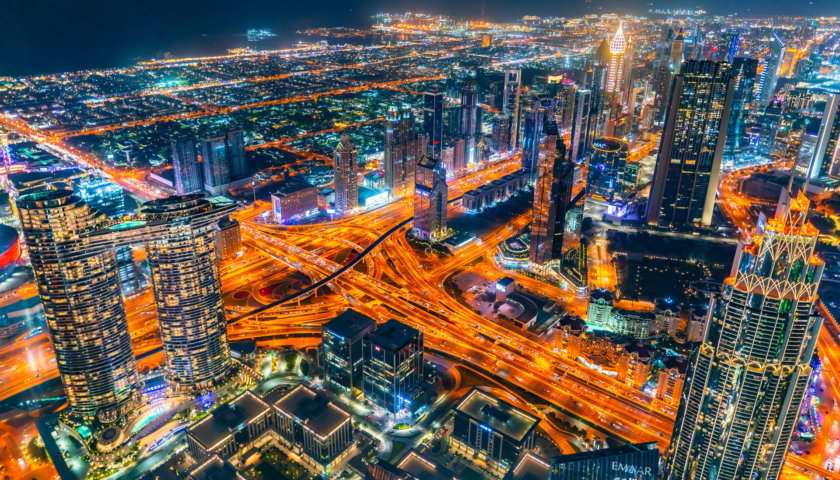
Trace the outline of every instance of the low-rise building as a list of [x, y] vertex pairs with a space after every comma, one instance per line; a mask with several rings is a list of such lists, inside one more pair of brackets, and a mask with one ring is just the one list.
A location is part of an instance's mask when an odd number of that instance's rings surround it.
[[654, 313], [646, 312], [640, 312], [618, 308], [613, 308], [608, 317], [606, 326], [619, 335], [623, 335], [635, 340], [647, 340], [654, 336], [656, 332], [656, 317]]
[[555, 351], [570, 359], [577, 359], [581, 353], [581, 347], [583, 335], [586, 331], [586, 323], [581, 317], [574, 315], [565, 315], [554, 325], [555, 333]]
[[629, 344], [624, 346], [623, 351], [619, 356], [617, 368], [618, 374], [618, 379], [628, 386], [635, 388], [640, 389], [647, 383], [650, 373], [651, 353], [647, 346], [640, 344]]
[[668, 356], [663, 361], [663, 365], [658, 374], [656, 398], [673, 406], [679, 405], [687, 371], [688, 361], [684, 357]]
[[190, 456], [196, 460], [201, 461], [212, 455], [216, 455], [225, 460], [238, 453], [242, 445], [251, 443], [258, 439], [271, 426], [272, 418], [271, 407], [259, 397], [247, 390], [231, 401], [218, 407], [200, 421], [190, 426], [187, 430], [188, 449]]
[[590, 294], [587, 312], [587, 322], [604, 325], [608, 324], [613, 305], [615, 299], [613, 294], [607, 290], [602, 288], [593, 290]]
[[534, 447], [534, 432], [539, 422], [539, 419], [474, 387], [455, 408], [454, 424], [450, 438], [456, 443], [457, 447], [471, 451], [483, 460], [501, 465], [504, 470], [514, 465], [522, 452]]
[[271, 194], [272, 209], [275, 222], [282, 224], [314, 214], [318, 211], [318, 192], [316, 187], [296, 177], [292, 177], [287, 179], [277, 187], [276, 191]]

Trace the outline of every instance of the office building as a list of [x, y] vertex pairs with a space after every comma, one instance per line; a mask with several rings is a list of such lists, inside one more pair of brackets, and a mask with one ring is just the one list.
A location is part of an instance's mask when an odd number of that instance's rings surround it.
[[461, 91], [460, 100], [461, 104], [460, 109], [461, 118], [460, 123], [460, 135], [464, 137], [472, 137], [479, 133], [478, 114], [478, 97], [475, 82], [471, 80], [464, 81]]
[[153, 290], [169, 379], [181, 388], [194, 391], [207, 390], [226, 377], [232, 362], [228, 340], [215, 237], [219, 231], [217, 216], [213, 213], [211, 204], [199, 194], [185, 196], [175, 196], [144, 203], [141, 213], [148, 223], [166, 225], [162, 232], [146, 242], [147, 257], [153, 284]]
[[491, 147], [497, 155], [502, 155], [506, 154], [511, 151], [510, 130], [510, 117], [503, 115], [495, 115], [492, 122], [491, 143]]
[[711, 225], [724, 146], [735, 83], [728, 63], [690, 60], [684, 64], [681, 74], [675, 77], [671, 93], [670, 104], [661, 141], [647, 207], [647, 224], [665, 228], [685, 229], [700, 226], [707, 227]]
[[825, 264], [814, 253], [819, 233], [806, 219], [810, 201], [801, 193], [793, 199], [784, 190], [774, 218], [757, 224], [751, 243], [738, 245], [730, 277], [725, 280], [723, 291], [715, 295], [711, 302], [709, 320], [702, 343], [692, 359], [666, 462], [666, 478], [674, 480], [687, 478], [724, 480], [777, 479], [782, 469], [788, 447], [797, 424], [812, 373], [810, 364], [822, 321], [815, 311], [818, 288]]
[[325, 380], [329, 386], [354, 397], [361, 393], [363, 386], [362, 380], [364, 372], [363, 338], [376, 328], [376, 321], [350, 308], [333, 319], [322, 325], [319, 352]]
[[222, 134], [217, 134], [201, 138], [200, 142], [202, 157], [202, 162], [204, 173], [204, 187], [207, 192], [212, 195], [220, 195], [224, 193], [229, 189], [232, 178], [230, 165], [227, 153], [226, 136]]
[[418, 162], [415, 175], [414, 200], [414, 230], [417, 237], [422, 239], [441, 240], [447, 232], [447, 213], [448, 187], [446, 183], [446, 168], [443, 161], [428, 157], [424, 157]]
[[335, 151], [334, 167], [335, 201], [335, 210], [339, 213], [347, 213], [358, 207], [358, 187], [356, 171], [357, 167], [357, 157], [358, 153], [356, 148], [350, 141], [348, 134], [341, 134], [340, 141]]
[[539, 419], [477, 388], [473, 387], [454, 409], [455, 415], [450, 439], [456, 442], [456, 449], [462, 448], [488, 462], [494, 462], [508, 467], [513, 466], [523, 451], [528, 451], [534, 447], [534, 433], [539, 423]]
[[127, 214], [126, 208], [125, 195], [122, 187], [102, 177], [95, 176], [93, 177], [81, 178], [72, 180], [73, 190], [79, 198], [92, 208], [108, 217], [120, 217]]
[[227, 459], [234, 456], [247, 445], [252, 444], [260, 438], [274, 423], [272, 407], [262, 399], [250, 391], [246, 391], [228, 402], [214, 409], [205, 417], [187, 428], [187, 450], [190, 456], [198, 462], [209, 457], [217, 456], [222, 459]]
[[56, 363], [70, 409], [75, 414], [84, 418], [96, 417], [105, 422], [114, 421], [130, 407], [130, 401], [140, 381], [137, 370], [121, 293], [115, 252], [109, 237], [98, 230], [105, 219], [68, 190], [46, 190], [25, 195], [16, 200], [24, 237], [55, 352]]
[[422, 406], [422, 388], [424, 375], [423, 358], [423, 333], [392, 318], [367, 335], [363, 339], [364, 372], [363, 379], [363, 393], [366, 401], [392, 415], [399, 416], [417, 413]]
[[814, 179], [829, 176], [836, 177], [840, 172], [840, 113], [840, 94], [832, 94], [828, 96], [812, 158], [809, 167], [808, 178]]
[[386, 118], [384, 140], [384, 186], [392, 197], [398, 197], [410, 193], [414, 183], [416, 165], [420, 158], [426, 152], [426, 143], [425, 138], [417, 133], [413, 114], [407, 105], [399, 109], [391, 107]]
[[249, 171], [246, 159], [246, 152], [245, 148], [244, 135], [242, 130], [231, 130], [226, 132], [225, 136], [226, 144], [226, 154], [228, 158], [232, 180], [239, 180], [249, 176]]
[[429, 91], [424, 93], [424, 105], [423, 109], [424, 123], [424, 135], [427, 141], [427, 155], [435, 160], [440, 159], [441, 151], [443, 144], [443, 93], [436, 91]]
[[766, 108], [773, 98], [782, 64], [783, 57], [785, 50], [785, 45], [775, 32], [772, 35], [769, 46], [769, 54], [765, 56], [762, 70], [758, 78], [757, 97], [758, 108]]
[[510, 126], [510, 149], [517, 149], [519, 146], [520, 106], [521, 84], [521, 70], [509, 70], [505, 72], [502, 109], [502, 113], [509, 118]]
[[737, 163], [740, 159], [742, 154], [751, 152], [749, 135], [747, 131], [749, 112], [754, 110], [754, 94], [755, 84], [758, 68], [758, 60], [741, 57], [735, 57], [732, 61], [732, 74], [735, 79], [735, 86], [723, 154], [723, 160]]
[[558, 89], [557, 95], [556, 112], [556, 118], [560, 132], [570, 132], [572, 123], [576, 94], [578, 87], [572, 79], [564, 79]]
[[681, 73], [685, 46], [685, 38], [682, 27], [674, 39], [671, 45], [670, 49], [669, 66], [670, 72], [674, 75]]
[[552, 458], [549, 480], [613, 480], [622, 479], [645, 480], [659, 480], [659, 452], [654, 441], [648, 443], [630, 444], [606, 449], [563, 455]]
[[563, 237], [565, 226], [566, 211], [571, 199], [573, 172], [574, 165], [566, 159], [566, 149], [563, 140], [559, 137], [555, 123], [546, 124], [544, 141], [540, 148], [537, 181], [534, 194], [529, 253], [529, 259], [532, 264], [542, 266], [559, 261], [562, 257]]
[[197, 193], [203, 191], [203, 178], [201, 168], [198, 161], [195, 143], [195, 139], [189, 135], [182, 134], [170, 138], [170, 143], [174, 173], [174, 182], [175, 190], [178, 195], [183, 195]]
[[597, 118], [597, 111], [593, 111], [592, 96], [592, 90], [582, 88], [577, 90], [575, 97], [570, 136], [570, 161], [576, 163], [585, 158], [589, 151], [589, 146], [592, 124], [591, 119], [593, 115]]
[[322, 395], [301, 384], [291, 390], [274, 404], [277, 417], [277, 429], [280, 436], [296, 450], [298, 449], [307, 457], [322, 467], [326, 473], [333, 463], [346, 452], [353, 442], [353, 428], [350, 414]]
[[620, 191], [629, 147], [627, 143], [619, 139], [613, 138], [599, 138], [592, 143], [592, 153], [590, 157], [587, 180], [587, 192], [591, 197], [607, 201], [612, 201], [617, 191]]
[[271, 193], [271, 198], [273, 217], [275, 222], [279, 224], [286, 224], [292, 221], [302, 219], [312, 215], [318, 212], [317, 188], [296, 176], [294, 177], [289, 177]]
[[537, 100], [525, 119], [524, 124], [522, 155], [522, 169], [527, 170], [531, 172], [531, 182], [536, 181], [539, 154], [542, 136], [544, 132], [544, 125], [548, 122], [554, 122], [555, 108], [554, 99], [549, 97], [542, 97]]

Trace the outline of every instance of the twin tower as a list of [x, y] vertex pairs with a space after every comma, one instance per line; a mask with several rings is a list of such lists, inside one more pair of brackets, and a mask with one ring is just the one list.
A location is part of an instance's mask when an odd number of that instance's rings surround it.
[[182, 390], [197, 391], [207, 389], [226, 376], [231, 366], [215, 241], [219, 219], [233, 211], [233, 205], [215, 205], [199, 194], [166, 198], [145, 203], [139, 215], [127, 221], [117, 222], [102, 215], [67, 190], [48, 190], [22, 196], [17, 202], [22, 228], [45, 313], [61, 379], [72, 411], [83, 418], [97, 417], [104, 422], [114, 421], [129, 408], [140, 384], [118, 272], [115, 249], [127, 245], [145, 245], [169, 379]]

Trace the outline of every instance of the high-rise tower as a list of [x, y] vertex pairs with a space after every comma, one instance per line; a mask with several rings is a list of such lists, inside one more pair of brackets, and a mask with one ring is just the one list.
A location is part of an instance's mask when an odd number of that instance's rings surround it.
[[597, 112], [592, 112], [593, 107], [592, 102], [592, 91], [588, 89], [578, 89], [575, 96], [570, 137], [570, 160], [575, 163], [585, 158], [588, 152], [590, 139], [593, 126], [592, 116], [597, 116]]
[[566, 159], [566, 151], [565, 144], [559, 135], [555, 124], [552, 122], [545, 125], [544, 132], [544, 140], [540, 148], [537, 181], [534, 196], [530, 240], [529, 259], [531, 263], [541, 266], [558, 262], [562, 259], [563, 236], [565, 228], [566, 211], [571, 199], [574, 164]]
[[109, 236], [98, 230], [104, 218], [67, 190], [46, 190], [20, 197], [17, 202], [23, 232], [54, 348], [59, 373], [71, 411], [85, 418], [97, 417], [104, 421], [113, 421], [125, 411], [139, 382], [121, 291], [115, 251]]
[[525, 119], [524, 124], [524, 128], [523, 143], [521, 164], [523, 169], [530, 171], [531, 182], [535, 182], [537, 175], [537, 168], [542, 135], [543, 135], [545, 122], [554, 122], [555, 109], [554, 99], [550, 97], [542, 97], [537, 100]]
[[386, 118], [384, 137], [384, 174], [385, 186], [391, 195], [397, 197], [410, 192], [413, 186], [416, 164], [425, 151], [424, 139], [416, 132], [414, 117], [409, 107], [405, 106], [401, 108], [391, 107]]
[[828, 176], [837, 176], [840, 172], [840, 94], [831, 94], [828, 98], [822, 119], [815, 149], [809, 167], [808, 175], [811, 179]]
[[427, 151], [428, 155], [435, 159], [440, 159], [441, 151], [443, 144], [443, 93], [435, 91], [424, 92], [424, 106], [423, 110], [424, 120], [424, 133], [428, 142], [428, 147]]
[[735, 82], [728, 63], [690, 60], [684, 64], [682, 73], [674, 77], [669, 106], [647, 206], [647, 221], [649, 225], [681, 229], [693, 226], [707, 226], [711, 224], [724, 144], [726, 136]]
[[730, 277], [725, 280], [723, 291], [712, 300], [709, 319], [703, 342], [694, 354], [676, 421], [666, 464], [666, 479], [727, 480], [778, 479], [804, 399], [812, 371], [809, 365], [822, 322], [814, 311], [824, 263], [814, 255], [818, 231], [806, 221], [809, 202], [802, 193], [792, 200], [785, 190], [774, 218], [757, 227], [750, 243], [739, 245]]
[[204, 186], [206, 191], [212, 195], [219, 195], [224, 193], [230, 187], [231, 179], [231, 170], [227, 152], [226, 136], [222, 134], [218, 134], [201, 138], [200, 141], [204, 174]]
[[769, 53], [765, 58], [763, 68], [759, 77], [759, 81], [757, 97], [758, 107], [763, 109], [769, 104], [772, 99], [775, 92], [785, 50], [785, 45], [775, 32], [773, 33], [769, 47]]
[[358, 187], [356, 175], [357, 152], [356, 147], [351, 143], [348, 134], [342, 134], [338, 145], [335, 152], [334, 169], [335, 201], [335, 208], [340, 213], [346, 213], [354, 209], [358, 206]]
[[203, 190], [202, 172], [197, 156], [195, 143], [195, 139], [189, 135], [182, 134], [170, 138], [170, 142], [175, 181], [175, 190], [180, 195], [195, 193], [199, 192]]
[[625, 79], [629, 74], [625, 57], [628, 47], [628, 43], [623, 31], [623, 24], [620, 24], [618, 30], [609, 42], [609, 66], [606, 84], [606, 92], [612, 94], [619, 94], [622, 90], [622, 88], [625, 83]]
[[163, 346], [169, 378], [180, 387], [195, 391], [206, 390], [225, 377], [232, 363], [228, 340], [215, 240], [218, 229], [218, 217], [213, 213], [211, 204], [200, 195], [174, 196], [145, 203], [142, 209], [143, 218], [151, 224], [165, 224], [164, 228], [146, 243], [146, 248]]
[[754, 88], [758, 64], [757, 60], [741, 57], [735, 57], [732, 62], [732, 74], [736, 81], [724, 148], [723, 157], [725, 161], [737, 161], [749, 145], [749, 136], [747, 132], [747, 118], [749, 111], [754, 110]]
[[416, 167], [414, 194], [414, 230], [419, 238], [437, 240], [441, 239], [447, 230], [447, 215], [448, 187], [446, 183], [446, 168], [444, 162], [427, 157], [422, 157]]
[[511, 149], [515, 149], [519, 147], [520, 98], [521, 90], [521, 70], [509, 70], [505, 72], [504, 83], [503, 102], [502, 109], [504, 114], [510, 117], [510, 143]]

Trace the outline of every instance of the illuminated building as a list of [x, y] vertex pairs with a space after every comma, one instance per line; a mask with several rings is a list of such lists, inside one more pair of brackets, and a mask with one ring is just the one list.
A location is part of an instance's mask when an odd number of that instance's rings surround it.
[[534, 432], [539, 423], [539, 419], [509, 404], [473, 387], [454, 409], [455, 415], [450, 439], [457, 443], [456, 448], [474, 452], [483, 460], [500, 463], [505, 469], [514, 465], [521, 453], [534, 447]]
[[637, 162], [625, 163], [624, 172], [621, 179], [621, 184], [623, 188], [630, 190], [635, 190], [639, 185], [643, 169], [641, 164]]
[[201, 420], [187, 427], [187, 450], [190, 456], [198, 462], [214, 455], [224, 459], [232, 457], [238, 453], [244, 446], [255, 443], [259, 439], [270, 429], [274, 422], [274, 412], [269, 404], [250, 391], [246, 391], [228, 402], [216, 408]]
[[828, 98], [821, 122], [815, 147], [809, 168], [808, 177], [812, 179], [829, 176], [834, 177], [840, 175], [840, 116], [838, 112], [840, 108], [840, 94], [831, 94]]
[[424, 120], [424, 134], [428, 142], [427, 153], [432, 159], [440, 159], [441, 151], [443, 144], [443, 93], [435, 91], [424, 92], [424, 106], [423, 110]]
[[461, 115], [460, 128], [460, 134], [465, 137], [471, 137], [477, 134], [479, 130], [478, 117], [478, 108], [477, 103], [478, 97], [475, 82], [470, 80], [464, 82], [461, 91], [461, 99], [460, 111]]
[[675, 75], [680, 74], [683, 61], [683, 56], [685, 43], [682, 27], [671, 44], [670, 50], [669, 65], [670, 72]]
[[384, 142], [384, 185], [392, 197], [399, 197], [410, 192], [414, 182], [416, 164], [426, 151], [426, 140], [416, 132], [414, 117], [409, 107], [398, 108], [391, 107], [386, 118]]
[[614, 295], [606, 289], [601, 288], [594, 290], [590, 293], [587, 314], [587, 322], [603, 325], [607, 325], [612, 311], [614, 300]]
[[754, 109], [754, 90], [758, 67], [758, 60], [741, 57], [735, 57], [732, 61], [732, 72], [736, 80], [723, 155], [723, 160], [734, 162], [739, 159], [743, 152], [750, 150], [749, 139], [747, 128], [748, 112]]
[[125, 195], [122, 187], [102, 177], [91, 177], [72, 181], [75, 194], [83, 201], [92, 208], [101, 213], [109, 217], [119, 217], [126, 214]]
[[153, 290], [169, 379], [183, 389], [200, 391], [208, 389], [224, 378], [230, 369], [232, 360], [229, 348], [216, 245], [219, 219], [212, 204], [199, 194], [187, 196], [176, 196], [144, 203], [142, 210], [143, 217], [151, 224], [160, 226], [157, 235], [146, 242], [146, 251], [153, 284]]
[[245, 178], [249, 176], [244, 139], [244, 135], [242, 130], [231, 130], [226, 132], [225, 136], [226, 144], [226, 153], [230, 167], [231, 176], [232, 180], [237, 180]]
[[571, 359], [577, 359], [580, 354], [582, 341], [582, 337], [586, 331], [586, 322], [578, 316], [570, 315], [565, 315], [554, 325], [555, 333], [555, 351]]
[[655, 299], [654, 306], [655, 306], [654, 313], [656, 317], [657, 326], [656, 328], [658, 332], [666, 332], [671, 338], [675, 338], [677, 332], [679, 328], [681, 320], [681, 310], [678, 304], [673, 300], [669, 298], [663, 299]]
[[554, 110], [555, 106], [553, 98], [547, 97], [543, 97], [538, 99], [526, 117], [524, 123], [522, 154], [522, 169], [527, 170], [531, 173], [531, 182], [536, 181], [540, 147], [545, 123], [554, 121]]
[[424, 378], [423, 355], [423, 333], [392, 318], [367, 335], [363, 339], [364, 372], [363, 379], [363, 393], [366, 401], [392, 415], [413, 414], [418, 412], [421, 407], [423, 378]]
[[605, 449], [558, 456], [552, 459], [549, 480], [613, 480], [622, 479], [645, 480], [659, 480], [659, 452], [655, 442], [631, 444]]
[[658, 376], [656, 394], [657, 399], [673, 406], [678, 406], [680, 401], [688, 365], [688, 363], [683, 357], [671, 356], [667, 356], [663, 361], [662, 368], [658, 371]]
[[101, 420], [112, 421], [125, 412], [139, 383], [139, 379], [121, 293], [115, 253], [110, 238], [97, 230], [104, 218], [67, 190], [47, 190], [20, 197], [17, 202], [21, 224], [55, 352], [58, 371], [72, 412], [86, 418], [98, 415]]
[[358, 153], [356, 147], [351, 143], [348, 134], [341, 134], [340, 141], [335, 151], [334, 169], [335, 199], [335, 210], [340, 213], [347, 213], [358, 207], [358, 187], [356, 175], [356, 171], [357, 157]]
[[711, 302], [710, 320], [703, 342], [693, 355], [666, 462], [666, 479], [699, 479], [736, 480], [758, 478], [779, 479], [788, 446], [798, 419], [812, 372], [811, 360], [822, 321], [815, 311], [817, 292], [824, 265], [814, 254], [818, 232], [806, 219], [810, 201], [802, 194], [792, 200], [784, 190], [773, 220], [759, 222], [749, 243], [739, 245], [733, 264], [731, 276], [725, 280], [722, 293], [715, 294]]
[[578, 88], [574, 81], [564, 78], [558, 91], [558, 121], [561, 131], [568, 132], [571, 130], [576, 94]]
[[650, 371], [651, 351], [644, 345], [632, 343], [624, 346], [619, 356], [617, 366], [617, 379], [632, 388], [641, 389], [647, 382]]
[[226, 141], [225, 135], [213, 135], [200, 139], [200, 144], [202, 156], [202, 163], [204, 171], [204, 187], [206, 191], [212, 195], [220, 195], [226, 192], [229, 188], [232, 179], [230, 165], [228, 159]]
[[612, 308], [608, 316], [606, 325], [612, 332], [637, 340], [646, 340], [652, 338], [657, 331], [656, 317], [653, 313], [645, 312], [639, 312], [631, 310], [616, 308]]
[[537, 181], [534, 196], [530, 240], [529, 261], [533, 264], [541, 266], [551, 263], [558, 263], [562, 258], [563, 236], [565, 228], [566, 211], [571, 200], [573, 172], [573, 164], [566, 160], [566, 150], [564, 142], [558, 135], [555, 123], [548, 123], [545, 129], [545, 139], [540, 147]]
[[189, 135], [182, 134], [170, 138], [170, 144], [175, 177], [175, 190], [177, 194], [184, 195], [203, 191], [203, 180], [201, 168], [198, 161], [195, 143], [195, 139]]
[[627, 63], [624, 59], [628, 49], [628, 42], [623, 31], [623, 24], [620, 24], [618, 29], [609, 42], [609, 66], [606, 84], [606, 92], [612, 94], [620, 94], [626, 81], [630, 73], [627, 69]]
[[447, 211], [448, 189], [446, 182], [446, 169], [443, 161], [427, 157], [422, 157], [416, 167], [414, 194], [414, 231], [419, 238], [425, 239], [440, 240], [447, 231]]
[[300, 384], [274, 403], [277, 420], [277, 430], [280, 436], [296, 448], [300, 449], [304, 455], [318, 464], [327, 472], [337, 459], [342, 456], [353, 443], [353, 431], [351, 415], [324, 396]]
[[376, 321], [352, 309], [348, 309], [337, 317], [322, 325], [319, 352], [324, 370], [324, 378], [329, 385], [347, 393], [352, 397], [357, 396], [362, 390], [364, 367], [363, 348], [363, 338], [376, 328]]
[[217, 255], [220, 260], [226, 260], [234, 257], [241, 251], [241, 233], [239, 221], [225, 216], [219, 221], [218, 228], [219, 230], [216, 237], [216, 241]]
[[271, 195], [272, 210], [275, 223], [286, 224], [293, 220], [305, 218], [317, 212], [318, 210], [317, 188], [302, 180], [297, 177], [288, 177]]
[[694, 226], [710, 226], [712, 219], [723, 151], [735, 83], [728, 63], [689, 60], [684, 64], [682, 73], [675, 77], [668, 111], [647, 206], [647, 223], [665, 228], [685, 229]]
[[6, 225], [0, 224], [0, 281], [7, 277], [14, 269], [17, 261], [21, 255], [21, 248], [19, 235], [16, 229]]
[[600, 138], [592, 142], [592, 155], [590, 156], [587, 180], [587, 194], [593, 197], [609, 201], [614, 199], [616, 191], [620, 191], [628, 150], [627, 142], [614, 138]]
[[509, 117], [510, 125], [510, 148], [515, 149], [519, 147], [520, 100], [521, 90], [521, 70], [509, 70], [505, 72], [504, 80], [503, 103], [503, 114]]
[[597, 112], [592, 112], [592, 92], [588, 89], [578, 89], [576, 93], [572, 118], [570, 142], [570, 160], [576, 163], [585, 158], [588, 153], [590, 138], [592, 134], [591, 129], [592, 125], [591, 118], [594, 113], [597, 117]]
[[510, 132], [510, 118], [503, 115], [496, 115], [493, 117], [491, 138], [492, 138], [492, 147], [497, 154], [507, 154], [511, 149]]
[[766, 108], [773, 98], [782, 64], [783, 54], [785, 50], [785, 45], [775, 32], [770, 41], [769, 49], [769, 53], [765, 58], [762, 70], [759, 76], [759, 83], [757, 89], [757, 103], [759, 108]]

